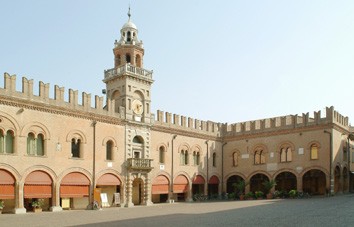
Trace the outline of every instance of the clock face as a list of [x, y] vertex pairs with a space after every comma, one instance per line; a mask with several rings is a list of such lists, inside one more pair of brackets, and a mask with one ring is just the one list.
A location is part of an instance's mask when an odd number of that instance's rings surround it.
[[143, 105], [141, 101], [139, 100], [134, 100], [132, 103], [132, 109], [135, 114], [142, 114], [143, 112]]

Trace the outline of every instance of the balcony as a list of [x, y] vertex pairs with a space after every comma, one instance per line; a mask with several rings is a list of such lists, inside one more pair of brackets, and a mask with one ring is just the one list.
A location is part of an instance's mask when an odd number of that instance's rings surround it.
[[104, 80], [102, 81], [107, 81], [115, 77], [118, 77], [124, 75], [129, 75], [135, 77], [139, 79], [147, 80], [151, 82], [153, 81], [152, 78], [152, 71], [145, 70], [145, 69], [134, 66], [128, 63], [117, 68], [115, 68], [107, 70], [104, 71]]
[[133, 158], [129, 158], [127, 161], [127, 166], [128, 170], [142, 170], [149, 171], [153, 169], [152, 164], [153, 159], [149, 159]]

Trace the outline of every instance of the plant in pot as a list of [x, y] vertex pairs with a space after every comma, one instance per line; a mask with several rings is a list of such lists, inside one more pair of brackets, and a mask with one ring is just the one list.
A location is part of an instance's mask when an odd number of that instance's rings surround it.
[[264, 187], [266, 196], [267, 196], [267, 199], [272, 199], [273, 197], [272, 192], [271, 194], [271, 190], [274, 189], [272, 188], [276, 186], [276, 182], [275, 180], [271, 180], [269, 181], [265, 181], [262, 183]]
[[4, 208], [5, 207], [4, 202], [3, 200], [0, 200], [0, 214], [1, 214]]
[[42, 199], [33, 199], [31, 203], [33, 210], [36, 214], [36, 212], [40, 212], [42, 211], [42, 207], [44, 203], [44, 200]]
[[294, 188], [293, 190], [290, 190], [289, 193], [290, 198], [295, 198], [297, 196], [297, 192]]
[[251, 191], [247, 193], [246, 192], [245, 199], [252, 200], [254, 197], [253, 191], [252, 193]]
[[262, 199], [264, 195], [265, 194], [261, 191], [256, 191], [255, 194], [256, 199]]
[[241, 180], [233, 184], [232, 185], [234, 189], [235, 193], [239, 198], [241, 200], [243, 200], [245, 196], [244, 194], [245, 190], [245, 188], [248, 184], [249, 183], [243, 180]]

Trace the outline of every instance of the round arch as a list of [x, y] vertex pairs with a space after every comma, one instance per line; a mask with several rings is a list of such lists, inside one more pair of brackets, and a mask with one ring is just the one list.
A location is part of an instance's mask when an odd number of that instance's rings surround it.
[[232, 175], [227, 177], [226, 186], [226, 192], [229, 193], [233, 193], [235, 191], [233, 185], [234, 184], [240, 181], [245, 181], [245, 178], [240, 175], [236, 174]]
[[275, 182], [276, 180], [275, 190], [289, 192], [289, 191], [294, 189], [297, 190], [297, 177], [293, 172], [282, 170], [284, 171], [278, 172], [275, 176]]
[[324, 195], [329, 191], [326, 187], [326, 175], [322, 170], [315, 168], [308, 170], [304, 173], [302, 177], [303, 185], [303, 191], [312, 195]]
[[20, 135], [24, 137], [28, 137], [26, 136], [30, 133], [32, 133], [37, 137], [38, 134], [43, 134], [44, 138], [45, 139], [49, 140], [51, 137], [50, 132], [47, 127], [43, 124], [39, 122], [29, 122], [31, 123], [27, 123], [22, 129]]
[[266, 192], [265, 188], [263, 184], [265, 181], [269, 181], [271, 179], [268, 174], [266, 174], [262, 172], [260, 172], [253, 174], [250, 178], [249, 183], [250, 181], [250, 191], [254, 192], [257, 191], [262, 191], [263, 193], [267, 193]]

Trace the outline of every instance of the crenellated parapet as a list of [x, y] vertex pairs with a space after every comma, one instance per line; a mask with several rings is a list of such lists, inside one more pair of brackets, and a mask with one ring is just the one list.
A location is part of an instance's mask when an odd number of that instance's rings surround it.
[[78, 92], [77, 90], [69, 89], [68, 92], [68, 101], [65, 101], [65, 88], [57, 85], [54, 86], [54, 98], [50, 98], [50, 84], [48, 83], [39, 82], [39, 88], [38, 95], [35, 95], [33, 88], [33, 80], [29, 80], [23, 76], [22, 81], [22, 91], [16, 91], [16, 75], [9, 75], [8, 73], [4, 73], [4, 87], [0, 89], [0, 99], [8, 97], [12, 99], [18, 99], [18, 100], [31, 105], [36, 103], [38, 104], [45, 105], [51, 108], [57, 107], [61, 109], [67, 109], [78, 112], [85, 113], [101, 115], [118, 118], [124, 118], [125, 114], [125, 109], [122, 107], [117, 108], [118, 112], [115, 111], [115, 104], [114, 100], [108, 100], [104, 108], [104, 98], [96, 95], [94, 98], [94, 105], [92, 106], [91, 94], [84, 92], [82, 94], [81, 103], [79, 103]]
[[304, 113], [301, 115], [289, 115], [271, 118], [252, 121], [243, 122], [230, 124], [223, 124], [222, 129], [223, 135], [228, 136], [233, 136], [245, 134], [258, 133], [274, 131], [279, 130], [285, 130], [297, 128], [301, 128], [319, 125], [337, 124], [340, 127], [347, 129], [349, 126], [348, 117], [344, 117], [336, 111], [335, 111], [333, 106], [329, 107], [326, 107], [326, 115], [321, 117], [321, 111], [317, 111], [313, 112], [313, 116], [310, 116], [310, 112]]
[[155, 121], [155, 125], [157, 125], [165, 127], [172, 129], [181, 130], [191, 132], [201, 133], [215, 136], [219, 136], [220, 134], [221, 124], [210, 121], [206, 121], [195, 119], [189, 117], [183, 116], [181, 116], [177, 114], [172, 114], [168, 112], [164, 112], [160, 110], [157, 110], [156, 120]]

